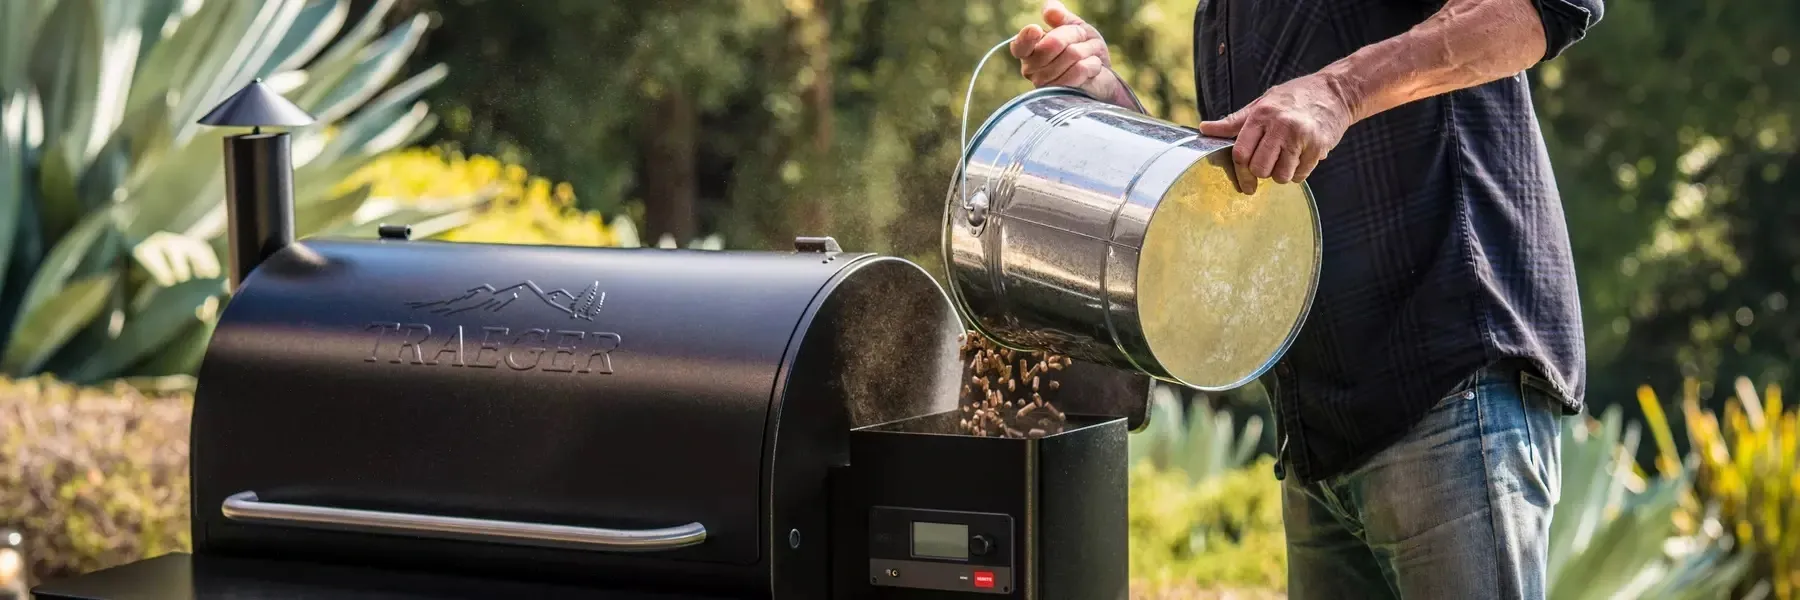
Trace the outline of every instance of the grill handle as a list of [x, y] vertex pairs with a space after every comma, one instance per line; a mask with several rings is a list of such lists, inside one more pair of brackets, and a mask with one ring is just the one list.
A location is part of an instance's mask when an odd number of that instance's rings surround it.
[[222, 504], [222, 514], [231, 521], [294, 527], [544, 547], [623, 552], [666, 551], [695, 545], [705, 541], [706, 528], [698, 522], [668, 528], [633, 530], [608, 529], [388, 512], [263, 502], [250, 490], [229, 496]]

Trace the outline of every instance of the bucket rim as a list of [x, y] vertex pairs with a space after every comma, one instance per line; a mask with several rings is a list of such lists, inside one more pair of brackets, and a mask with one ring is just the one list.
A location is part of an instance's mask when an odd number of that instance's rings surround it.
[[[1305, 182], [1289, 183], [1298, 187], [1305, 202], [1311, 227], [1311, 266], [1304, 299], [1291, 325], [1272, 353], [1258, 366], [1232, 382], [1207, 385], [1186, 381], [1164, 366], [1167, 377], [1156, 377], [1167, 382], [1202, 392], [1215, 393], [1238, 389], [1258, 380], [1276, 367], [1292, 348], [1312, 315], [1323, 275], [1323, 229], [1317, 198], [1310, 185]], [[1207, 153], [1197, 161], [1187, 169], [1201, 168], [1204, 163], [1217, 157], [1228, 157], [1235, 146], [1235, 139], [1225, 139], [1226, 144]], [[1268, 180], [1261, 185], [1273, 184]], [[1151, 222], [1157, 217], [1153, 213]]]

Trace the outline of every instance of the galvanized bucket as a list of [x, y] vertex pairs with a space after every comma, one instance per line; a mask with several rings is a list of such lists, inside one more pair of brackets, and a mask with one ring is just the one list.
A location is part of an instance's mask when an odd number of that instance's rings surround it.
[[1115, 107], [1071, 88], [1040, 88], [1010, 101], [978, 128], [963, 158], [967, 180], [953, 183], [945, 214], [943, 243], [951, 294], [957, 307], [979, 332], [1015, 350], [1042, 350], [1140, 372], [1162, 380], [1212, 392], [1245, 385], [1271, 368], [1288, 348], [1309, 311], [1317, 285], [1321, 246], [1317, 211], [1307, 186], [1262, 180], [1253, 194], [1243, 194], [1232, 181], [1231, 140], [1204, 137], [1194, 130]]

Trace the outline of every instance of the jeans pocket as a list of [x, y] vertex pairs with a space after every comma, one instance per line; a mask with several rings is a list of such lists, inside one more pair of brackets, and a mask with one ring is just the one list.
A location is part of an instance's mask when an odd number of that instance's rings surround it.
[[1517, 395], [1529, 445], [1528, 450], [1551, 501], [1556, 502], [1560, 498], [1562, 405], [1560, 392], [1548, 381], [1527, 370], [1520, 373]]

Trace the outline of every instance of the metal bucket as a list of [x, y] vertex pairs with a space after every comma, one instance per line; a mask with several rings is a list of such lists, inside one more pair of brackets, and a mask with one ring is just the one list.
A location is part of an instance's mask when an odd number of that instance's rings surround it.
[[975, 328], [999, 344], [1019, 350], [1045, 350], [1144, 373], [1156, 378], [1202, 390], [1226, 390], [1248, 383], [1272, 367], [1291, 344], [1309, 310], [1317, 285], [1321, 246], [1317, 211], [1307, 186], [1262, 180], [1253, 194], [1242, 194], [1231, 179], [1231, 141], [1201, 136], [1197, 131], [1115, 107], [1070, 88], [1042, 88], [1013, 99], [987, 120], [971, 139], [964, 159], [966, 183], [952, 186], [945, 214], [943, 248], [953, 301]]

